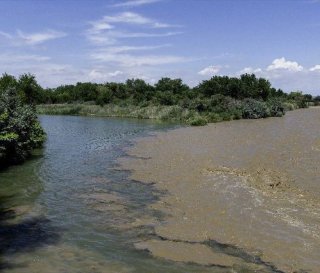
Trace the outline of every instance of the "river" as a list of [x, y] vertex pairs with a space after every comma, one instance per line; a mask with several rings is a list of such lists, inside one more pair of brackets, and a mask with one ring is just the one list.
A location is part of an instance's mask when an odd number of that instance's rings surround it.
[[1, 255], [0, 268], [4, 272], [28, 272], [32, 273], [73, 272], [186, 272], [187, 267], [183, 265], [175, 265], [171, 262], [152, 258], [149, 254], [135, 249], [132, 245], [142, 236], [148, 236], [152, 231], [152, 227], [142, 227], [133, 223], [141, 218], [154, 213], [148, 209], [147, 205], [157, 199], [159, 193], [150, 186], [128, 179], [128, 173], [116, 170], [116, 159], [124, 154], [124, 148], [130, 146], [132, 139], [149, 134], [154, 131], [172, 128], [173, 125], [155, 123], [150, 121], [64, 116], [41, 116], [40, 120], [48, 136], [45, 148], [37, 152], [31, 159], [21, 166], [13, 166], [0, 173], [0, 203], [1, 207], [0, 238]]
[[[242, 216], [245, 222], [250, 215], [240, 213], [234, 207], [256, 208], [257, 212], [254, 217], [262, 217], [268, 225], [265, 211], [276, 204], [266, 204], [270, 197], [259, 196], [264, 205], [253, 203], [252, 196], [258, 200], [259, 195], [251, 191], [260, 190], [254, 182], [241, 184], [243, 173], [235, 175], [234, 168], [243, 168], [254, 150], [246, 153], [245, 147], [237, 152], [234, 147], [223, 155], [223, 143], [219, 143], [220, 150], [208, 145], [205, 140], [211, 139], [208, 134], [215, 135], [219, 141], [227, 141], [232, 134], [230, 126], [241, 133], [242, 142], [254, 142], [243, 133], [246, 125], [254, 132], [262, 134], [267, 124], [275, 130], [291, 121], [290, 130], [297, 125], [291, 120], [301, 116], [290, 113], [285, 118], [271, 119], [264, 121], [239, 121], [222, 123], [201, 128], [186, 128], [160, 133], [177, 126], [146, 121], [102, 118], [59, 116], [41, 116], [40, 120], [48, 135], [48, 139], [43, 150], [37, 151], [33, 157], [23, 165], [11, 167], [0, 173], [0, 247], [0, 271], [6, 273], [34, 272], [59, 273], [155, 272], [283, 272], [270, 260], [263, 260], [258, 243], [246, 244], [247, 234], [243, 234], [243, 224], [236, 226]], [[307, 240], [310, 236], [300, 237], [283, 223], [283, 214], [272, 220], [274, 224], [281, 223], [275, 231], [276, 236], [290, 231], [293, 235], [287, 239]], [[197, 175], [195, 159], [202, 164], [210, 149], [214, 149], [220, 160], [209, 164], [201, 165], [201, 177]], [[207, 223], [203, 222], [212, 211], [208, 206], [213, 206], [221, 211], [215, 221], [207, 221], [217, 226], [207, 231]], [[317, 129], [307, 136], [315, 152], [319, 147]], [[201, 178], [203, 185], [195, 188], [187, 183], [179, 183], [189, 177], [194, 181]], [[315, 193], [318, 186], [316, 177], [306, 189]], [[293, 143], [299, 143], [299, 137], [287, 143], [281, 138], [286, 148]], [[256, 223], [251, 223], [253, 227], [265, 230], [261, 221]], [[262, 142], [258, 140], [256, 147], [270, 151]], [[196, 215], [195, 220], [199, 222], [195, 227], [187, 221]], [[135, 140], [149, 135], [158, 134], [138, 141], [138, 145], [132, 146]], [[229, 229], [224, 226], [227, 220], [235, 227]], [[237, 165], [237, 156], [241, 157], [243, 166]], [[217, 232], [219, 228], [225, 229], [224, 235]], [[230, 238], [238, 235], [237, 228], [240, 242]], [[265, 138], [276, 136], [276, 130]], [[255, 241], [261, 235], [253, 233]], [[179, 167], [178, 161], [188, 163]], [[315, 153], [313, 160], [318, 160], [318, 153]], [[293, 247], [301, 247], [299, 243], [293, 243]], [[203, 197], [203, 208], [198, 195]], [[233, 182], [234, 187], [225, 187]], [[201, 205], [192, 205], [193, 200]], [[261, 246], [268, 250], [263, 241]], [[232, 152], [234, 157], [226, 158]], [[202, 210], [194, 212], [189, 208]], [[240, 194], [244, 198], [234, 198]], [[299, 134], [305, 130], [300, 128]], [[180, 156], [186, 156], [185, 161]], [[194, 170], [194, 175], [188, 176]], [[314, 201], [317, 210], [318, 203]], [[183, 202], [189, 202], [187, 207]]]

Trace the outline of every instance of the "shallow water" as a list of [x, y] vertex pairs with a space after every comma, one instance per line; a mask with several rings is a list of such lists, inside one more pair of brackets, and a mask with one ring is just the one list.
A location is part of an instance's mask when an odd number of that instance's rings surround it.
[[31, 272], [69, 272], [183, 272], [210, 272], [210, 268], [182, 263], [176, 263], [161, 259], [154, 258], [146, 252], [135, 248], [134, 243], [153, 236], [153, 225], [161, 218], [160, 214], [150, 209], [147, 205], [158, 199], [163, 193], [156, 190], [152, 186], [130, 180], [127, 172], [115, 170], [116, 158], [124, 155], [123, 149], [128, 147], [133, 139], [155, 131], [175, 127], [168, 124], [160, 124], [144, 121], [82, 117], [54, 116], [41, 116], [40, 120], [48, 135], [48, 139], [44, 148], [23, 165], [9, 168], [0, 173], [0, 271], [8, 273]]
[[132, 147], [133, 139], [175, 127], [172, 125], [133, 120], [58, 116], [42, 116], [41, 121], [48, 134], [47, 146], [24, 165], [12, 167], [0, 173], [0, 271], [7, 273], [38, 272], [67, 273], [142, 272], [251, 272], [315, 272], [320, 266], [320, 207], [319, 202], [320, 184], [318, 179], [320, 142], [320, 112], [318, 108], [291, 112], [283, 118], [250, 121], [246, 120], [214, 124], [199, 128], [184, 128], [141, 139]]
[[[182, 128], [143, 139], [128, 152], [135, 157], [121, 159], [122, 168], [133, 171], [131, 178], [153, 184], [156, 188], [167, 192], [152, 207], [165, 215], [161, 223], [155, 226], [155, 232], [158, 238], [135, 244], [139, 248], [148, 249], [154, 256], [179, 261], [190, 261], [200, 264], [219, 264], [234, 269], [236, 264], [246, 272], [305, 272], [319, 272], [320, 264], [320, 183], [319, 175], [320, 157], [320, 107], [289, 112], [282, 118], [272, 118], [261, 120], [244, 120], [220, 123], [198, 128]], [[144, 161], [138, 158], [147, 156], [151, 158]]]

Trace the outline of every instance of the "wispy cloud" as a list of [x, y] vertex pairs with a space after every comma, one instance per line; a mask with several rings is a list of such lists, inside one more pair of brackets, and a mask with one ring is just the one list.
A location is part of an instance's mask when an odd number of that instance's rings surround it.
[[133, 33], [127, 32], [111, 32], [110, 35], [116, 38], [145, 38], [160, 37], [164, 37], [173, 36], [181, 34], [183, 34], [183, 32], [171, 32], [157, 33], [153, 33], [135, 32], [131, 32]]
[[67, 34], [66, 33], [53, 30], [48, 30], [43, 32], [33, 33], [25, 33], [20, 30], [16, 30], [18, 31], [14, 34], [6, 33], [7, 32], [0, 31], [0, 38], [3, 37], [8, 44], [15, 46], [23, 46], [28, 45], [32, 46], [41, 44], [50, 40], [52, 40], [60, 38], [67, 36]]
[[117, 43], [119, 39], [134, 38], [145, 38], [162, 37], [166, 37], [178, 35], [182, 34], [184, 32], [166, 32], [158, 33], [136, 32], [114, 31], [105, 31], [107, 32], [92, 33], [88, 33], [87, 35], [87, 39], [96, 45], [110, 45], [115, 44]]
[[1, 36], [7, 39], [11, 39], [12, 37], [13, 36], [8, 33], [1, 31], [0, 32], [0, 36]]
[[125, 24], [128, 25], [145, 26], [149, 28], [158, 29], [166, 28], [181, 27], [181, 26], [156, 21], [156, 20], [146, 17], [137, 13], [129, 12], [124, 12], [114, 15], [106, 15], [101, 20], [93, 21], [88, 23], [92, 26], [87, 31], [87, 36], [93, 40], [101, 40], [93, 36], [98, 36], [102, 34], [115, 28], [115, 25], [119, 24], [121, 25]]
[[[166, 23], [160, 22], [154, 19], [146, 17], [140, 14], [132, 12], [123, 12], [113, 15], [105, 15], [102, 19], [94, 21], [89, 22], [90, 28], [87, 29], [85, 33], [86, 38], [92, 43], [96, 45], [109, 45], [116, 44], [119, 39], [128, 38], [141, 38], [164, 37], [172, 36], [182, 34], [182, 32], [178, 31], [171, 31], [161, 32], [160, 29], [182, 27], [178, 25], [173, 25]], [[146, 31], [146, 29], [152, 29], [152, 32]], [[136, 30], [140, 27], [139, 31]], [[130, 31], [127, 31], [129, 27]], [[156, 31], [157, 28], [160, 31]], [[140, 29], [143, 28], [143, 31]]]
[[216, 66], [213, 65], [209, 66], [205, 68], [198, 72], [199, 75], [206, 76], [211, 76], [218, 73], [220, 71], [221, 67], [222, 66]]
[[92, 53], [90, 57], [94, 60], [101, 62], [105, 62], [114, 64], [120, 66], [124, 67], [145, 66], [151, 66], [167, 64], [174, 63], [178, 63], [190, 61], [192, 60], [189, 58], [171, 55], [145, 55], [119, 54], [111, 54], [103, 52], [95, 52], [97, 53]]
[[162, 48], [169, 47], [171, 44], [162, 44], [164, 45], [146, 46], [129, 46], [125, 45], [113, 46], [105, 48], [97, 48], [94, 52], [90, 54], [90, 58], [96, 61], [101, 62], [106, 62], [114, 64], [119, 66], [126, 67], [140, 66], [147, 65], [145, 66], [157, 65], [190, 61], [192, 59], [183, 57], [170, 55], [134, 55], [133, 52], [142, 52], [156, 50]]
[[118, 14], [110, 16], [108, 15], [103, 17], [103, 21], [109, 23], [118, 23], [137, 24], [141, 25], [148, 24], [153, 24], [154, 22], [152, 19], [148, 18], [136, 13], [130, 12], [123, 12]]
[[44, 32], [34, 33], [30, 33], [28, 34], [24, 33], [20, 30], [17, 31], [18, 36], [22, 42], [23, 41], [26, 44], [31, 45], [35, 45], [43, 43], [47, 41], [56, 39], [61, 38], [66, 36], [67, 34], [63, 32], [59, 32], [54, 30], [48, 30]]
[[118, 70], [111, 72], [105, 72], [104, 70], [100, 69], [94, 69], [90, 71], [88, 75], [91, 80], [107, 80], [111, 78], [115, 78], [119, 76], [124, 74], [125, 73], [119, 70]]
[[11, 53], [7, 53], [5, 54], [0, 54], [0, 64], [15, 63], [24, 62], [26, 61], [41, 62], [47, 61], [51, 59], [50, 57], [37, 55], [23, 55], [19, 54], [19, 55]]
[[92, 26], [88, 31], [88, 33], [93, 34], [97, 34], [103, 31], [112, 29], [115, 27], [111, 25], [110, 24], [103, 21], [96, 21], [94, 22], [90, 22], [90, 26], [91, 24]]
[[[181, 26], [166, 23], [156, 19], [147, 17], [141, 14], [130, 12], [117, 13], [119, 14], [105, 16], [101, 19], [91, 23], [91, 27], [87, 30], [86, 35], [92, 46], [88, 56], [93, 63], [94, 69], [88, 72], [88, 78], [103, 82], [109, 80], [113, 80], [122, 81], [128, 78], [141, 78], [151, 83], [155, 83], [158, 73], [168, 64], [176, 64], [193, 61], [191, 58], [177, 55], [165, 51], [165, 49], [173, 46], [167, 43], [166, 37], [176, 36], [183, 33], [173, 28]], [[161, 40], [166, 41], [163, 43], [153, 44], [151, 38], [158, 38], [157, 41]]]
[[130, 0], [132, 1], [127, 1], [119, 3], [112, 5], [112, 7], [126, 7], [124, 8], [131, 7], [135, 7], [148, 4], [157, 3], [155, 2], [159, 2], [162, 0]]
[[142, 51], [153, 50], [170, 46], [170, 44], [162, 44], [164, 45], [150, 46], [116, 46], [108, 47], [104, 49], [98, 49], [97, 52], [108, 54], [117, 54], [127, 52], [138, 51]]

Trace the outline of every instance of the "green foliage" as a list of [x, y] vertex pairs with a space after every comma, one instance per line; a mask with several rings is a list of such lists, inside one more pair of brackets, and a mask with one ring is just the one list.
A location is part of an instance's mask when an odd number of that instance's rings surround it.
[[246, 119], [252, 119], [265, 118], [269, 116], [270, 116], [270, 111], [265, 102], [259, 101], [252, 99], [248, 99], [250, 98], [243, 100], [242, 111], [242, 117]]
[[208, 122], [205, 118], [199, 115], [198, 116], [194, 116], [196, 117], [191, 118], [187, 121], [188, 123], [189, 124], [193, 126], [203, 126], [207, 124]]
[[258, 78], [253, 74], [245, 74], [240, 76], [240, 78], [224, 76], [215, 76], [208, 80], [204, 81], [195, 88], [205, 96], [208, 97], [218, 94], [231, 97], [237, 99], [251, 98], [265, 100], [276, 93], [268, 80], [262, 78]]
[[[311, 95], [303, 95], [301, 91], [297, 91], [295, 92], [291, 92], [288, 96], [288, 100], [293, 103], [297, 105], [297, 108], [307, 108], [308, 106], [308, 101], [310, 101], [312, 100], [312, 96]], [[311, 98], [309, 97], [311, 96]]]
[[270, 116], [278, 117], [282, 117], [284, 114], [285, 116], [286, 108], [283, 102], [279, 100], [272, 99], [267, 102], [268, 109], [269, 107]]
[[[141, 79], [129, 79], [124, 83], [108, 82], [101, 84], [87, 82], [74, 85], [64, 85], [51, 89], [42, 89], [37, 83], [34, 76], [27, 74], [20, 76], [18, 80], [9, 75], [5, 74], [0, 79], [0, 92], [11, 86], [17, 88], [20, 100], [25, 103], [42, 105], [37, 107], [38, 113], [49, 114], [78, 115], [94, 115], [141, 118], [153, 118], [161, 120], [172, 120], [192, 124], [208, 122], [217, 122], [227, 120], [246, 118], [252, 119], [273, 116], [283, 116], [285, 111], [308, 106], [311, 102], [315, 105], [320, 104], [310, 95], [305, 95], [300, 92], [285, 93], [280, 89], [273, 88], [268, 80], [262, 78], [258, 78], [253, 74], [245, 74], [238, 77], [216, 76], [202, 82], [194, 88], [190, 88], [179, 79], [162, 78], [152, 86]], [[52, 104], [47, 106], [43, 104]]]
[[44, 101], [42, 89], [38, 83], [37, 82], [34, 75], [28, 74], [24, 74], [19, 77], [19, 78], [16, 86], [19, 93], [20, 99], [21, 99], [23, 103], [30, 104], [32, 105], [39, 101]]
[[1, 89], [0, 96], [0, 168], [6, 165], [19, 163], [24, 161], [31, 153], [33, 149], [41, 146], [45, 139], [45, 134], [39, 123], [33, 106], [32, 105], [24, 104], [21, 95], [22, 90], [27, 90], [28, 86], [24, 86], [25, 89], [18, 89], [18, 86], [10, 83], [9, 85], [3, 85], [5, 89]]
[[5, 73], [4, 73], [0, 79], [0, 94], [4, 92], [4, 90], [9, 89], [7, 88], [12, 88], [16, 86], [17, 86], [17, 80], [12, 76]]
[[319, 106], [320, 104], [320, 96], [317, 96], [313, 98], [313, 101], [315, 106]]

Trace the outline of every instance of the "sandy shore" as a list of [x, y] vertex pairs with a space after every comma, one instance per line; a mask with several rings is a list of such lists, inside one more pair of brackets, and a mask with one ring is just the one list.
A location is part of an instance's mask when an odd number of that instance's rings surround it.
[[320, 148], [320, 107], [290, 112], [283, 118], [271, 118], [263, 120], [244, 120], [220, 123], [197, 128], [182, 128], [138, 140], [135, 146], [128, 151], [129, 157], [120, 160], [121, 169], [132, 170], [132, 179], [147, 183], [153, 183], [156, 188], [164, 192], [159, 201], [150, 206], [155, 210], [162, 213], [163, 219], [155, 224], [155, 238], [138, 242], [135, 247], [149, 250], [154, 256], [177, 261], [222, 266], [229, 269], [244, 268], [266, 272], [295, 272], [301, 270], [310, 270], [310, 272], [319, 272], [320, 264], [320, 183], [319, 178]]

